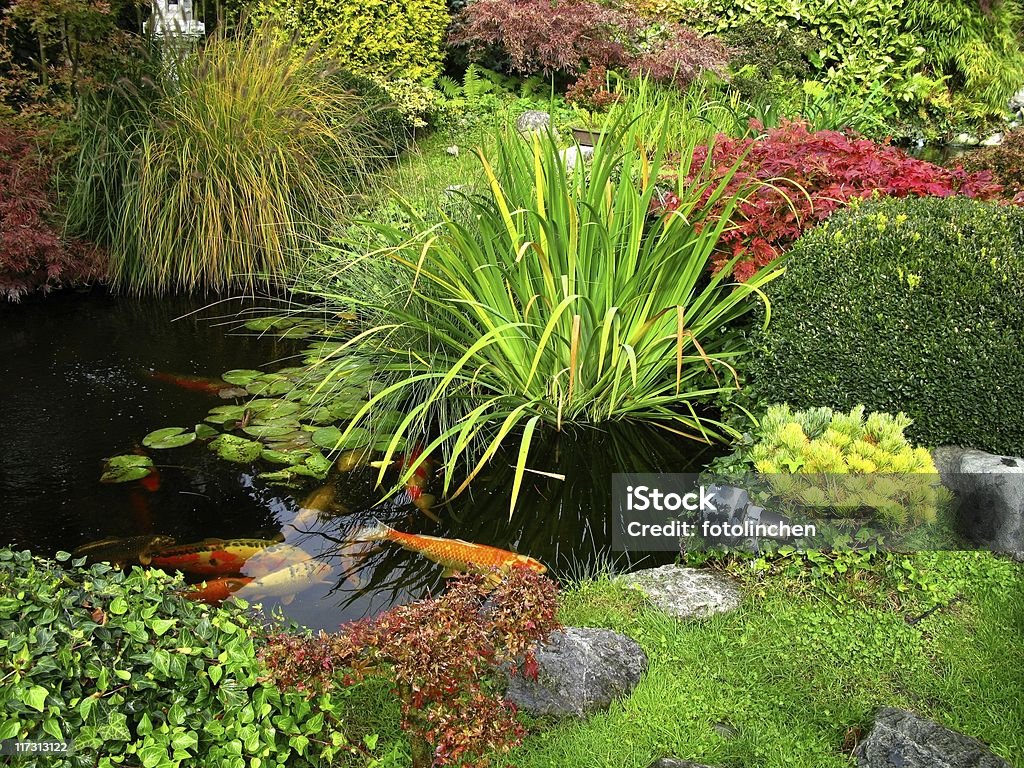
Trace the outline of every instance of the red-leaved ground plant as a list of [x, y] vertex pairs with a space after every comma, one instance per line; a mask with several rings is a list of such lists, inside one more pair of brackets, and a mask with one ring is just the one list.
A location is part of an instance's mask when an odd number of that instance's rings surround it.
[[475, 0], [456, 15], [449, 37], [450, 44], [468, 46], [472, 54], [496, 47], [507, 56], [510, 70], [524, 74], [542, 73], [581, 76], [592, 68], [623, 68], [635, 75], [646, 75], [658, 81], [683, 87], [704, 70], [725, 74], [729, 56], [728, 48], [714, 37], [701, 37], [677, 23], [653, 22], [632, 11], [615, 9], [587, 0]]
[[486, 752], [505, 751], [520, 742], [525, 733], [512, 705], [502, 699], [496, 674], [503, 663], [524, 674], [537, 676], [534, 646], [556, 628], [556, 585], [550, 580], [526, 568], [514, 568], [493, 591], [483, 576], [457, 577], [442, 596], [396, 607], [376, 617], [346, 625], [339, 632], [308, 637], [285, 633], [272, 635], [261, 655], [277, 685], [317, 694], [376, 675], [392, 679], [401, 702], [402, 727], [409, 732], [414, 766], [486, 765]]
[[102, 255], [95, 249], [79, 241], [64, 240], [53, 225], [53, 203], [49, 194], [49, 170], [35, 148], [35, 136], [0, 123], [0, 297], [15, 301], [35, 290], [47, 290], [97, 279], [103, 275]]
[[[733, 220], [721, 239], [721, 256], [716, 262], [716, 270], [738, 255], [734, 276], [745, 281], [761, 267], [779, 257], [805, 231], [851, 201], [876, 195], [897, 197], [962, 195], [980, 199], [994, 199], [1002, 189], [988, 172], [969, 173], [958, 168], [949, 169], [910, 157], [900, 149], [836, 131], [812, 131], [801, 121], [784, 122], [779, 128], [766, 130], [754, 120], [750, 125], [760, 136], [736, 139], [719, 135], [712, 147], [697, 147], [691, 168], [691, 180], [698, 175], [712, 182], [706, 196], [736, 168], [727, 186], [729, 194], [743, 196], [733, 215]], [[673, 194], [659, 196], [652, 205], [654, 214], [673, 210], [679, 205]]]

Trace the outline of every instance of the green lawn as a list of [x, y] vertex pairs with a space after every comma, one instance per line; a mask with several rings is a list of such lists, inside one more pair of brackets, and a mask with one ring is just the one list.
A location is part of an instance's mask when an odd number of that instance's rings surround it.
[[[848, 727], [869, 726], [871, 714], [879, 704], [907, 708], [989, 743], [994, 751], [1021, 767], [1024, 763], [1024, 567], [986, 554], [937, 553], [919, 555], [909, 561], [921, 574], [918, 587], [903, 579], [842, 579], [832, 597], [815, 585], [778, 575], [758, 582], [750, 578], [744, 604], [730, 615], [682, 623], [651, 610], [606, 579], [588, 582], [563, 595], [563, 620], [566, 624], [611, 627], [636, 639], [650, 656], [650, 669], [631, 697], [582, 723], [565, 723], [534, 734], [509, 759], [516, 767], [575, 765], [639, 768], [666, 754], [722, 766], [804, 766], [812, 768], [853, 765], [842, 749]], [[716, 723], [736, 729], [730, 739], [718, 734]], [[937, 603], [940, 607], [914, 624], [907, 623]], [[926, 591], [934, 587], [937, 595], [929, 601]]]

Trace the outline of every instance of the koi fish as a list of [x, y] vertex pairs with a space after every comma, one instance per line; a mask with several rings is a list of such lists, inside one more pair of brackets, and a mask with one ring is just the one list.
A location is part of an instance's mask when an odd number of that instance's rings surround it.
[[[433, 461], [426, 457], [416, 468], [406, 482], [405, 491], [407, 498], [419, 509], [436, 522], [440, 522], [438, 518], [430, 512], [436, 500], [433, 495], [424, 492], [433, 474]], [[401, 457], [394, 463], [394, 467], [401, 473], [409, 466], [416, 463], [422, 454], [422, 446], [416, 446], [411, 452]], [[371, 466], [379, 467], [384, 465], [384, 462], [370, 462]]]
[[346, 450], [340, 454], [335, 464], [335, 468], [340, 472], [350, 472], [358, 468], [369, 464], [373, 452], [367, 447]]
[[222, 576], [240, 573], [243, 566], [252, 558], [260, 552], [280, 545], [275, 541], [256, 539], [240, 539], [226, 540], [215, 538], [209, 538], [195, 543], [163, 548], [153, 554], [151, 561], [153, 566], [172, 571], [179, 570], [188, 574], [202, 576]]
[[155, 553], [164, 548], [174, 545], [175, 541], [172, 537], [157, 535], [141, 535], [129, 537], [112, 537], [88, 543], [77, 547], [72, 554], [77, 557], [86, 557], [93, 562], [105, 561], [117, 567], [123, 567], [134, 564], [149, 565]]
[[342, 504], [336, 501], [336, 486], [329, 482], [310, 493], [300, 504], [300, 508], [293, 519], [288, 525], [301, 533], [306, 533], [309, 527], [317, 522], [322, 514], [331, 513], [342, 515], [350, 511]]
[[212, 605], [218, 605], [240, 589], [253, 581], [253, 577], [222, 577], [220, 578], [212, 579], [194, 589], [181, 593], [185, 599], [206, 603]]
[[157, 381], [168, 383], [183, 389], [219, 396], [225, 399], [248, 396], [246, 390], [218, 379], [192, 375], [167, 373], [154, 370], [146, 370], [147, 377]]
[[356, 540], [369, 541], [388, 541], [398, 544], [406, 549], [420, 554], [444, 566], [448, 572], [457, 571], [491, 575], [494, 568], [503, 571], [515, 567], [526, 567], [543, 574], [547, 569], [542, 563], [533, 558], [498, 548], [457, 539], [402, 533], [378, 521], [374, 525], [356, 534]]
[[[147, 491], [153, 493], [159, 490], [161, 483], [160, 474], [155, 466], [149, 466], [149, 473], [138, 481], [139, 485]], [[134, 455], [147, 456], [149, 455], [140, 445], [135, 445], [132, 451]]]
[[311, 558], [278, 570], [249, 582], [234, 594], [249, 601], [270, 597], [279, 597], [284, 605], [291, 603], [297, 593], [305, 590], [318, 583], [328, 583], [327, 576], [331, 570], [330, 564]]

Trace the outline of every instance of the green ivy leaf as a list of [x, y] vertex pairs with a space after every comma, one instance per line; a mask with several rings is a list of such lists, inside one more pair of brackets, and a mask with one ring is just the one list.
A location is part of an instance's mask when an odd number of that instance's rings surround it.
[[45, 704], [45, 700], [48, 694], [48, 690], [41, 686], [34, 686], [25, 693], [25, 704], [40, 712], [44, 710]]

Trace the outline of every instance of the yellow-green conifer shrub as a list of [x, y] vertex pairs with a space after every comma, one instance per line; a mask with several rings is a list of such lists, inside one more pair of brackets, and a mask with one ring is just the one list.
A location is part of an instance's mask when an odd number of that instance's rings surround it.
[[757, 440], [748, 452], [748, 459], [759, 473], [768, 476], [774, 493], [787, 501], [814, 508], [828, 508], [834, 513], [856, 516], [872, 509], [876, 518], [889, 525], [932, 523], [949, 496], [939, 482], [936, 468], [928, 449], [912, 446], [903, 433], [912, 421], [904, 414], [866, 413], [863, 405], [844, 413], [821, 407], [794, 412], [788, 405], [771, 406], [761, 422]]
[[260, 0], [252, 12], [255, 18], [271, 17], [306, 46], [318, 46], [324, 53], [341, 62], [351, 71], [385, 81], [400, 80], [417, 83], [430, 82], [441, 73], [444, 54], [444, 40], [450, 17], [445, 0], [408, 0], [398, 3], [387, 0]]

